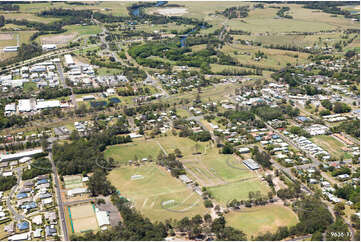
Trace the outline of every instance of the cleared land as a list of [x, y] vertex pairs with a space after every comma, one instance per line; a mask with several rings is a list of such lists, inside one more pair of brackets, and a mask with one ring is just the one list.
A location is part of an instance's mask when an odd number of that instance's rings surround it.
[[[172, 218], [180, 219], [186, 216], [193, 216], [197, 214], [204, 215], [207, 211], [200, 196], [193, 192], [184, 184], [179, 180], [171, 176], [165, 169], [152, 164], [148, 164], [139, 167], [131, 166], [122, 167], [112, 170], [108, 176], [108, 178], [115, 187], [119, 190], [120, 194], [130, 200], [137, 210], [154, 221], [163, 221]], [[135, 175], [138, 175], [138, 180], [131, 177]]]
[[312, 142], [313, 142], [321, 147], [330, 153], [330, 154], [338, 159], [342, 156], [347, 159], [352, 157], [350, 156], [351, 155], [343, 150], [343, 149], [347, 147], [341, 142], [331, 136], [323, 135], [318, 135], [320, 136], [315, 136], [311, 138]]
[[70, 212], [71, 220], [73, 225], [73, 229], [75, 229], [71, 231], [77, 233], [88, 231], [91, 230], [97, 230], [98, 226], [93, 205], [89, 203], [85, 203], [87, 204], [83, 204], [75, 206], [71, 206], [70, 208]]
[[251, 235], [255, 235], [261, 233], [271, 232], [275, 232], [279, 226], [290, 226], [295, 225], [298, 221], [296, 214], [289, 208], [279, 205], [269, 205], [262, 207], [258, 207], [246, 209], [243, 209], [239, 212], [231, 212], [225, 216], [227, 224], [235, 228], [241, 229], [247, 235], [249, 240]]

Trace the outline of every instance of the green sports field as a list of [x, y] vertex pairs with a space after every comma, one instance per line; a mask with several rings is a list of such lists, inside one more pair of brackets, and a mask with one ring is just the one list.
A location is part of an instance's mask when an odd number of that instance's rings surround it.
[[268, 191], [270, 191], [269, 187], [263, 182], [261, 182], [258, 178], [254, 178], [249, 180], [230, 183], [228, 184], [211, 187], [210, 186], [207, 190], [211, 193], [215, 200], [225, 205], [232, 199], [243, 200], [248, 200], [248, 196], [250, 191], [254, 192], [260, 191], [262, 195], [267, 196]]
[[[180, 219], [186, 216], [193, 216], [197, 214], [204, 215], [208, 210], [203, 206], [203, 202], [200, 196], [194, 192], [179, 180], [172, 176], [163, 168], [159, 167], [156, 165], [149, 164], [138, 167], [132, 166], [126, 166], [114, 169], [109, 173], [108, 178], [112, 184], [117, 188], [121, 195], [132, 201], [133, 205], [143, 214], [148, 217], [153, 221], [163, 221], [172, 218]], [[131, 178], [135, 175], [139, 175], [137, 178]]]
[[191, 156], [197, 149], [201, 152], [205, 152], [205, 147], [209, 144], [206, 142], [198, 142], [198, 143], [188, 138], [184, 138], [175, 136], [169, 134], [168, 136], [147, 140], [142, 139], [133, 141], [132, 143], [109, 146], [104, 153], [106, 158], [112, 157], [112, 158], [121, 163], [125, 163], [131, 160], [135, 160], [136, 155], [138, 159], [147, 158], [151, 155], [153, 159], [156, 159], [159, 154], [162, 151], [161, 146], [167, 154], [172, 153], [177, 148], [181, 151], [184, 156]]
[[251, 208], [243, 209], [239, 212], [231, 212], [225, 216], [227, 224], [235, 228], [242, 230], [248, 237], [249, 240], [252, 235], [257, 235], [261, 233], [271, 232], [275, 232], [279, 226], [290, 226], [295, 225], [298, 221], [297, 215], [289, 208], [285, 207], [281, 205], [267, 205], [267, 206]]
[[135, 160], [135, 156], [138, 159], [147, 158], [151, 156], [155, 159], [161, 151], [159, 145], [155, 142], [151, 140], [150, 141], [140, 140], [139, 141], [135, 141], [131, 143], [118, 145], [108, 146], [104, 153], [106, 159], [107, 158], [112, 157], [114, 160], [120, 163], [126, 163], [130, 160]]

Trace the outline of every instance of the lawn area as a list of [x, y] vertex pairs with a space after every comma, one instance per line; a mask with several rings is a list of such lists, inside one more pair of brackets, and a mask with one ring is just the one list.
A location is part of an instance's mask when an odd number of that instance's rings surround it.
[[37, 88], [37, 86], [35, 82], [25, 82], [23, 86], [24, 91], [27, 92], [31, 92], [36, 90]]
[[346, 148], [346, 146], [341, 142], [331, 136], [325, 135], [318, 135], [320, 136], [315, 136], [311, 138], [311, 141], [318, 145], [327, 151], [333, 156], [337, 159], [338, 159], [343, 155], [345, 159], [351, 158], [350, 154], [342, 150], [342, 148]]
[[189, 112], [181, 108], [177, 108], [176, 114], [180, 116], [180, 117], [187, 118], [191, 116]]
[[270, 191], [269, 187], [263, 182], [262, 182], [256, 178], [255, 179], [251, 179], [249, 180], [230, 183], [225, 185], [221, 185], [207, 188], [208, 191], [212, 194], [216, 201], [217, 201], [225, 205], [231, 200], [233, 199], [242, 200], [247, 200], [249, 197], [249, 192], [255, 192], [260, 191], [262, 195], [267, 196], [268, 191]]
[[[180, 219], [187, 216], [191, 217], [197, 214], [204, 215], [207, 211], [200, 196], [193, 192], [184, 184], [179, 180], [171, 176], [165, 169], [152, 164], [148, 164], [139, 167], [131, 166], [125, 166], [112, 170], [108, 176], [108, 178], [111, 182], [119, 191], [121, 195], [132, 201], [136, 208], [141, 211], [142, 214], [154, 221], [163, 221], [171, 218]], [[139, 175], [143, 177], [142, 179], [132, 179], [132, 175]], [[177, 212], [167, 210], [162, 207], [162, 203], [164, 208], [177, 210]]]
[[279, 226], [290, 226], [295, 225], [298, 221], [297, 215], [289, 208], [279, 205], [266, 205], [268, 206], [244, 209], [240, 212], [231, 212], [225, 216], [227, 224], [228, 225], [241, 230], [248, 236], [250, 240], [250, 236], [268, 232], [275, 232]]
[[117, 162], [122, 163], [126, 163], [130, 160], [135, 160], [135, 156], [137, 156], [137, 159], [147, 158], [151, 155], [153, 159], [157, 159], [156, 158], [161, 150], [158, 144], [152, 140], [147, 141], [143, 140], [137, 140], [131, 143], [109, 146], [108, 146], [104, 153], [106, 159], [107, 158], [111, 157]]

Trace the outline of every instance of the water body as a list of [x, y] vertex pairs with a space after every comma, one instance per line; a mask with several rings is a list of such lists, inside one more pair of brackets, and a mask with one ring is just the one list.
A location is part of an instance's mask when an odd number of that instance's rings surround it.
[[[136, 8], [134, 8], [131, 12], [133, 16], [139, 17], [140, 15], [140, 7]], [[155, 5], [153, 6], [156, 7], [157, 7], [167, 4], [167, 1], [157, 1]]]
[[155, 7], [161, 6], [166, 4], [168, 2], [166, 1], [157, 1], [157, 4], [156, 2]]
[[[185, 47], [186, 43], [186, 40], [189, 35], [190, 34], [196, 31], [197, 27], [194, 28], [188, 32], [180, 38], [181, 47]], [[203, 25], [201, 25], [200, 28], [202, 29], [207, 28]]]
[[138, 17], [140, 16], [140, 7], [136, 8], [132, 10], [132, 15]]

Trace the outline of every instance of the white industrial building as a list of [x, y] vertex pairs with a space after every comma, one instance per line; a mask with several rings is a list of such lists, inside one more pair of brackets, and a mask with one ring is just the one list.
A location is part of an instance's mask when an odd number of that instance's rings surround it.
[[46, 101], [38, 101], [36, 105], [36, 108], [37, 110], [49, 108], [54, 108], [62, 106], [60, 105], [60, 101], [58, 100], [48, 100]]
[[6, 154], [0, 155], [0, 162], [15, 160], [22, 159], [20, 158], [26, 157], [30, 157], [43, 152], [42, 148], [38, 149], [36, 149], [28, 151], [24, 151], [13, 154]]
[[58, 47], [54, 44], [44, 44], [43, 46], [42, 44], [42, 48], [44, 51], [53, 50], [57, 48]]
[[18, 103], [18, 111], [21, 112], [29, 112], [33, 110], [33, 106], [31, 100], [29, 99], [20, 99]]
[[5, 52], [17, 52], [19, 47], [17, 46], [6, 46], [8, 47], [4, 47], [3, 50]]
[[252, 159], [247, 159], [242, 162], [248, 167], [248, 168], [252, 170], [256, 170], [260, 168], [257, 162], [256, 162]]
[[75, 188], [67, 191], [67, 196], [72, 197], [74, 196], [83, 194], [88, 193], [88, 189], [86, 188]]
[[106, 230], [107, 228], [110, 224], [109, 216], [107, 211], [100, 211], [99, 208], [95, 208], [95, 210], [97, 221], [99, 226], [102, 230]]
[[71, 55], [69, 54], [65, 55], [64, 56], [66, 65], [69, 66], [74, 65], [75, 64]]

